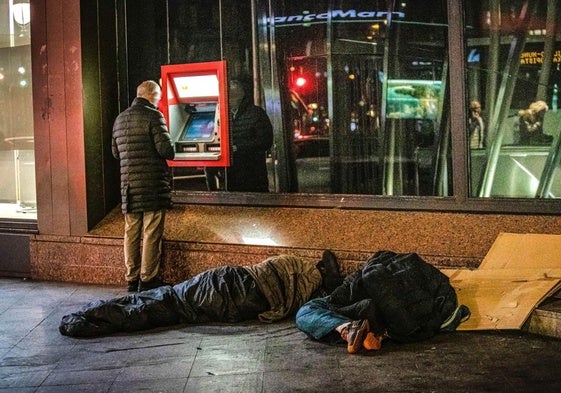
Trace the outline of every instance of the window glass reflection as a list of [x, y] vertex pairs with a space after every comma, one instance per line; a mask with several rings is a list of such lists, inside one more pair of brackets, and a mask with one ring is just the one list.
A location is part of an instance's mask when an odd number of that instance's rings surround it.
[[[280, 24], [277, 30], [277, 43], [279, 70], [279, 88], [283, 105], [282, 115], [283, 119], [283, 144], [277, 144], [277, 170], [283, 169], [288, 175], [284, 182], [280, 180], [276, 181], [280, 192], [327, 193], [331, 191], [330, 159], [331, 133], [327, 83], [328, 79], [325, 22], [310, 24]], [[297, 15], [302, 12], [300, 8], [295, 7], [285, 12]], [[319, 10], [307, 8], [306, 15], [319, 13]]]
[[2, 109], [0, 113], [0, 218], [36, 219], [35, 163], [34, 154], [33, 121], [31, 78], [30, 25], [29, 3], [21, 0], [16, 4], [11, 0], [0, 0], [0, 105]]
[[448, 116], [444, 116], [447, 90], [447, 31], [445, 1], [422, 2], [344, 1], [334, 3], [325, 1], [301, 1], [277, 6], [273, 20], [276, 66], [279, 71], [278, 87], [282, 105], [282, 120], [285, 146], [276, 146], [276, 168], [290, 173], [285, 182], [277, 182], [278, 191], [387, 195], [449, 195], [451, 179]]
[[472, 143], [473, 117], [469, 118], [467, 135], [470, 148], [470, 196], [478, 197], [557, 198], [561, 196], [561, 182], [559, 178], [559, 147], [558, 138], [561, 113], [558, 109], [558, 98], [561, 81], [561, 45], [559, 23], [560, 5], [557, 1], [504, 0], [466, 2], [467, 68], [468, 100], [480, 102], [480, 113], [484, 139], [480, 145]]

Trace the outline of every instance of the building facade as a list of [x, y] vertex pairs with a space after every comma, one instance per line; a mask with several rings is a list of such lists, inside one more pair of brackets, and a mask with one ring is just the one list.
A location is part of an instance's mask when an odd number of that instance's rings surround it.
[[[290, 252], [314, 259], [327, 247], [337, 251], [349, 268], [372, 252], [382, 249], [419, 253], [438, 265], [477, 266], [499, 232], [561, 233], [561, 197], [558, 90], [561, 79], [561, 30], [556, 20], [561, 8], [557, 0], [407, 1], [205, 1], [9, 1], [5, 4], [9, 37], [2, 48], [10, 59], [24, 58], [28, 49], [31, 75], [29, 88], [20, 94], [13, 87], [19, 63], [2, 64], [5, 75], [2, 97], [11, 108], [3, 122], [5, 175], [6, 187], [1, 202], [16, 206], [14, 216], [0, 218], [0, 247], [4, 251], [0, 268], [4, 274], [56, 280], [110, 283], [122, 282], [122, 218], [120, 214], [118, 166], [110, 151], [112, 120], [132, 102], [137, 84], [146, 79], [159, 80], [161, 65], [226, 60], [229, 75], [246, 74], [252, 76], [255, 101], [266, 110], [274, 126], [274, 144], [268, 155], [269, 194], [206, 190], [203, 168], [174, 168], [174, 203], [166, 228], [165, 275], [176, 280], [213, 265], [253, 262], [273, 253]], [[543, 117], [529, 109], [538, 101], [548, 105]], [[29, 21], [22, 20], [20, 5], [29, 4]], [[530, 132], [528, 124], [541, 126]]]

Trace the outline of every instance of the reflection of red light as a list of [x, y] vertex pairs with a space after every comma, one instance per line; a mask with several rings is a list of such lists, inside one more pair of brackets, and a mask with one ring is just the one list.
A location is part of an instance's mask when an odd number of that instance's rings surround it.
[[306, 83], [307, 82], [305, 78], [303, 77], [298, 77], [295, 82], [296, 86], [301, 87], [303, 87]]

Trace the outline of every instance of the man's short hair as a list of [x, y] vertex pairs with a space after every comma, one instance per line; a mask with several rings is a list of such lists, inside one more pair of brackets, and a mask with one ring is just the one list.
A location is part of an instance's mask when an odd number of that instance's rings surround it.
[[140, 97], [150, 97], [154, 95], [155, 93], [159, 93], [161, 91], [160, 87], [155, 81], [151, 80], [149, 80], [142, 82], [137, 88], [137, 96]]
[[548, 106], [544, 101], [540, 100], [530, 104], [529, 109], [534, 113], [545, 112], [549, 110]]
[[235, 85], [239, 88], [241, 88], [246, 96], [250, 96], [252, 93], [253, 86], [253, 82], [250, 76], [245, 74], [242, 74], [232, 77], [229, 81], [230, 86]]

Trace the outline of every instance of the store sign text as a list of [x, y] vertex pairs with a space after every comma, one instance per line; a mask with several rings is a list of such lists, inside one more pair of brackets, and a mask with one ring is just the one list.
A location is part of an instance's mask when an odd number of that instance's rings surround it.
[[[543, 51], [532, 51], [528, 52], [523, 52], [521, 56], [521, 65], [543, 64]], [[561, 63], [561, 50], [556, 50], [553, 56], [552, 63]]]
[[283, 16], [275, 17], [273, 19], [274, 24], [297, 23], [309, 23], [317, 21], [324, 21], [329, 19], [336, 20], [368, 19], [379, 18], [387, 19], [395, 17], [401, 19], [406, 16], [403, 12], [372, 11], [363, 11], [349, 10], [345, 11], [341, 10], [334, 10], [330, 12], [314, 14], [315, 13], [304, 13], [301, 15]]

